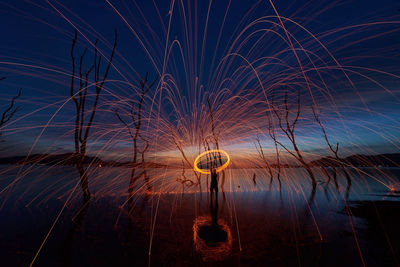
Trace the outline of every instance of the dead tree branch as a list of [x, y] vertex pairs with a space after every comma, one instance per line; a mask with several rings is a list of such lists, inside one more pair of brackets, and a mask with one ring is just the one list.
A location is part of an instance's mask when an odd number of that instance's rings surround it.
[[[312, 111], [315, 119], [318, 124], [319, 125], [322, 132], [325, 140], [330, 150], [334, 156], [337, 163], [340, 167], [345, 175], [347, 183], [347, 195], [348, 195], [352, 182], [349, 174], [345, 167], [344, 160], [340, 157], [338, 153], [339, 149], [339, 143], [336, 143], [336, 146], [333, 146], [330, 141], [327, 134], [325, 127], [320, 118], [320, 116], [315, 109], [313, 105], [312, 107]], [[336, 169], [334, 165], [333, 167], [335, 168], [334, 171], [334, 179], [337, 186], [336, 173]]]
[[280, 177], [281, 171], [280, 156], [278, 147], [278, 143], [275, 141], [277, 140], [275, 130], [273, 127], [272, 122], [270, 117], [268, 116], [269, 123], [268, 127], [268, 131], [271, 138], [274, 142], [275, 152], [277, 169], [277, 179], [279, 183], [280, 193], [281, 191], [281, 182]]
[[280, 146], [297, 160], [301, 165], [307, 172], [311, 180], [313, 188], [312, 195], [312, 200], [315, 193], [317, 183], [314, 175], [309, 164], [305, 161], [304, 157], [297, 144], [295, 133], [295, 128], [299, 120], [301, 111], [301, 97], [300, 90], [297, 91], [297, 95], [296, 108], [295, 115], [293, 119], [290, 118], [290, 108], [288, 102], [288, 90], [286, 87], [283, 104], [284, 108], [283, 110], [275, 104], [274, 90], [272, 96], [272, 110], [278, 122], [278, 125], [280, 129], [285, 135], [292, 145], [293, 149], [289, 149], [286, 145], [279, 141], [275, 134], [272, 134], [272, 130], [270, 130], [270, 135], [274, 142]]
[[267, 168], [268, 171], [270, 176], [270, 185], [272, 184], [273, 180], [273, 174], [272, 169], [268, 161], [265, 156], [260, 140], [259, 136], [257, 136], [255, 146], [257, 151], [260, 158], [263, 162]]
[[[21, 96], [21, 89], [19, 89], [18, 94], [13, 97], [12, 98], [9, 104], [6, 109], [2, 112], [0, 123], [0, 137], [2, 134], [2, 130], [6, 125], [14, 116], [21, 108], [19, 107], [15, 107], [15, 103], [17, 99]], [[5, 79], [5, 77], [1, 77], [3, 78], [0, 78], [0, 81]]]
[[[128, 124], [120, 115], [118, 110], [114, 110], [114, 112], [120, 122], [124, 125], [127, 130], [132, 142], [133, 146], [132, 170], [131, 175], [128, 191], [129, 195], [133, 192], [133, 188], [135, 183], [139, 179], [142, 174], [146, 177], [146, 172], [145, 167], [143, 172], [139, 175], [135, 176], [135, 172], [138, 164], [138, 155], [141, 154], [141, 164], [144, 168], [145, 160], [145, 153], [148, 149], [149, 145], [149, 141], [144, 138], [141, 133], [143, 111], [143, 107], [146, 96], [150, 90], [155, 84], [158, 79], [157, 77], [151, 84], [148, 84], [148, 73], [146, 73], [145, 78], [140, 80], [140, 91], [138, 94], [138, 102], [131, 102], [130, 107], [130, 111], [129, 116], [130, 120]], [[140, 150], [139, 145], [139, 141], [141, 141], [143, 146]]]
[[[79, 58], [78, 66], [78, 70], [76, 70], [75, 48], [78, 37], [77, 32], [76, 30], [72, 41], [72, 45], [70, 54], [72, 63], [72, 67], [70, 89], [70, 94], [75, 106], [75, 116], [74, 137], [76, 164], [77, 168], [80, 174], [80, 182], [84, 195], [85, 199], [89, 199], [91, 195], [88, 186], [88, 177], [86, 171], [83, 166], [86, 155], [87, 144], [91, 127], [93, 123], [102, 89], [107, 78], [111, 67], [117, 44], [117, 31], [114, 32], [114, 42], [112, 52], [107, 62], [106, 68], [102, 76], [100, 75], [102, 58], [97, 48], [98, 40], [95, 41], [94, 46], [94, 53], [93, 64], [88, 69], [84, 70], [83, 64], [84, 64], [87, 49], [85, 49]], [[95, 90], [95, 98], [93, 103], [90, 108], [86, 102], [88, 95], [89, 76], [93, 73], [93, 78]], [[85, 122], [88, 108], [90, 110], [88, 121]], [[76, 77], [79, 77], [78, 88], [76, 88]]]
[[[207, 97], [207, 102], [209, 110], [211, 121], [211, 127], [212, 133], [214, 140], [216, 149], [219, 150], [219, 142], [218, 137], [215, 131], [215, 126], [214, 115], [210, 99], [211, 98]], [[225, 171], [222, 171], [222, 176], [221, 187], [222, 191], [224, 191], [225, 177]], [[218, 153], [218, 157], [220, 165], [222, 165], [222, 157], [220, 153]]]

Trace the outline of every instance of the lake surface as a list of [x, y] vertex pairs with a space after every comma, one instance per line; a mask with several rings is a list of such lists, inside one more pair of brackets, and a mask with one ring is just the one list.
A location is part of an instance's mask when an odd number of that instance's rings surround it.
[[[219, 174], [220, 190], [213, 198], [208, 191], [208, 176], [196, 177], [192, 170], [151, 169], [138, 177], [132, 195], [127, 193], [131, 172], [123, 168], [91, 168], [89, 172], [89, 187], [94, 197], [88, 202], [83, 202], [78, 173], [72, 166], [20, 166], [2, 165], [0, 169], [1, 208], [0, 213], [0, 254], [3, 266], [29, 266], [42, 244], [44, 244], [32, 266], [209, 266], [221, 265], [232, 266], [363, 266], [395, 266], [399, 264], [400, 234], [398, 224], [400, 217], [400, 205], [398, 192], [400, 169], [392, 168], [368, 168], [349, 170], [352, 180], [350, 191], [346, 192], [347, 183], [342, 173], [337, 173], [338, 188], [332, 179], [328, 185], [326, 174], [319, 169], [314, 169], [318, 182], [314, 197], [309, 177], [303, 169], [281, 169], [281, 191], [276, 177], [271, 181], [268, 173], [261, 169], [226, 169], [224, 187], [220, 187], [224, 176]], [[198, 178], [201, 182], [201, 186], [195, 184]]]

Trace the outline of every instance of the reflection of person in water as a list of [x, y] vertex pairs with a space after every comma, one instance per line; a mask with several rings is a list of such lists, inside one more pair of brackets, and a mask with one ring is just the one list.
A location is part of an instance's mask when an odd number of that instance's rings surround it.
[[216, 196], [214, 201], [213, 193], [211, 191], [210, 193], [211, 197], [210, 202], [210, 210], [212, 222], [212, 226], [214, 227], [218, 227], [218, 197], [217, 193], [215, 194]]
[[214, 168], [209, 172], [211, 172], [211, 176], [210, 191], [211, 193], [215, 190], [216, 193], [218, 193], [218, 179], [217, 181], [218, 175], [215, 168]]
[[[212, 226], [217, 228], [218, 224], [218, 179], [218, 175], [215, 168], [212, 168], [210, 171], [211, 175], [210, 192], [210, 207], [212, 222]], [[214, 199], [213, 195], [214, 195], [213, 191], [215, 191], [215, 202], [214, 204]]]

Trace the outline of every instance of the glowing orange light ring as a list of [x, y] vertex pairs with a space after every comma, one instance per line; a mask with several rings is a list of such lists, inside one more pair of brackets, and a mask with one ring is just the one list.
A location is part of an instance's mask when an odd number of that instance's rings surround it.
[[216, 152], [216, 153], [220, 153], [224, 154], [227, 158], [227, 160], [224, 164], [217, 168], [216, 167], [216, 172], [219, 172], [226, 168], [229, 164], [230, 162], [230, 158], [227, 152], [224, 151], [219, 149], [212, 149], [214, 150], [209, 150], [202, 153], [197, 156], [194, 162], [194, 169], [198, 172], [205, 174], [210, 174], [210, 170], [203, 170], [197, 167], [200, 158], [205, 155], [208, 154]]

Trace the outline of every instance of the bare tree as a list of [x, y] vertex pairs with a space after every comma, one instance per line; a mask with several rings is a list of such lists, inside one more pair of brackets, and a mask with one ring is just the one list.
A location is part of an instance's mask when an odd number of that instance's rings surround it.
[[[347, 183], [347, 193], [346, 193], [348, 196], [351, 186], [352, 182], [349, 174], [344, 163], [344, 160], [340, 157], [338, 153], [339, 147], [339, 143], [336, 143], [336, 146], [333, 146], [329, 140], [326, 130], [320, 118], [319, 114], [317, 114], [317, 112], [313, 106], [312, 108], [313, 114], [316, 121], [319, 125], [322, 131], [325, 140], [327, 144], [329, 149], [333, 154], [335, 158], [335, 163], [339, 165], [345, 175]], [[338, 187], [336, 177], [336, 169], [333, 163], [332, 166], [334, 169], [334, 179], [337, 189]]]
[[314, 197], [317, 183], [314, 175], [309, 164], [305, 161], [304, 157], [297, 144], [295, 134], [295, 128], [299, 120], [301, 111], [301, 99], [300, 90], [297, 91], [297, 97], [296, 110], [294, 113], [294, 117], [292, 120], [290, 117], [291, 113], [288, 102], [288, 90], [286, 87], [284, 99], [283, 109], [275, 105], [274, 94], [274, 90], [272, 96], [272, 109], [273, 113], [278, 121], [278, 125], [280, 129], [285, 135], [292, 145], [293, 149], [289, 149], [286, 145], [279, 141], [275, 134], [271, 134], [271, 138], [297, 160], [301, 165], [307, 172], [310, 178], [312, 183], [313, 189], [311, 193], [311, 199], [315, 198]]
[[275, 141], [277, 140], [275, 130], [273, 127], [270, 117], [268, 117], [269, 119], [269, 124], [268, 128], [269, 134], [271, 138], [274, 142], [275, 151], [276, 159], [277, 177], [277, 179], [279, 183], [280, 193], [281, 191], [281, 183], [280, 176], [281, 172], [280, 155], [278, 147], [278, 143]]
[[[266, 167], [270, 176], [270, 186], [272, 185], [273, 179], [274, 178], [273, 171], [271, 165], [266, 158], [264, 151], [261, 144], [259, 136], [257, 136], [255, 146], [259, 156], [261, 160], [262, 160]], [[280, 176], [278, 176], [277, 179], [279, 183], [279, 187], [281, 191], [281, 183]], [[279, 169], [278, 175], [280, 175], [280, 165], [279, 167], [277, 166]], [[279, 157], [277, 159], [278, 163], [276, 164], [279, 165]], [[255, 176], [253, 176], [253, 177], [255, 181]], [[279, 154], [277, 155], [279, 156]]]
[[[3, 129], [6, 125], [14, 116], [20, 109], [20, 107], [16, 107], [15, 104], [16, 100], [21, 96], [21, 89], [19, 89], [18, 94], [13, 97], [12, 98], [10, 102], [6, 108], [2, 113], [0, 123], [0, 138], [2, 135], [2, 131]], [[5, 79], [5, 77], [1, 77], [0, 80], [1, 81]]]
[[[143, 137], [141, 133], [142, 121], [142, 114], [144, 102], [146, 96], [149, 91], [154, 85], [157, 80], [156, 78], [149, 86], [148, 83], [148, 73], [146, 73], [145, 78], [140, 80], [140, 88], [139, 99], [136, 103], [131, 101], [130, 108], [130, 113], [129, 115], [130, 119], [129, 123], [122, 118], [118, 112], [118, 110], [114, 110], [115, 114], [119, 120], [124, 125], [127, 130], [132, 141], [133, 147], [132, 169], [128, 191], [129, 195], [132, 195], [134, 185], [139, 178], [143, 175], [146, 177], [146, 171], [144, 167], [145, 159], [145, 153], [149, 146], [149, 142]], [[136, 169], [138, 165], [138, 158], [139, 152], [141, 155], [141, 164], [143, 168], [143, 172], [138, 175], [135, 175]], [[143, 148], [139, 149], [139, 141], [143, 142], [142, 143], [142, 147]]]
[[182, 144], [175, 139], [177, 138], [173, 138], [173, 140], [176, 146], [180, 152], [183, 158], [182, 163], [182, 168], [184, 168], [184, 162], [189, 165], [191, 169], [192, 169], [197, 181], [197, 183], [195, 183], [190, 180], [186, 179], [185, 181], [190, 186], [195, 184], [199, 185], [200, 189], [200, 193], [201, 191], [201, 180], [200, 182], [201, 175], [194, 170], [194, 166], [193, 165], [189, 160], [186, 155], [183, 148]]
[[192, 180], [188, 179], [187, 178], [185, 174], [185, 163], [182, 159], [182, 171], [181, 178], [177, 178], [176, 181], [181, 183], [182, 185], [182, 193], [184, 193], [185, 187], [186, 186], [190, 187], [190, 186], [194, 185], [194, 182]]
[[269, 173], [270, 177], [270, 184], [272, 184], [273, 180], [273, 174], [272, 169], [268, 161], [265, 156], [264, 151], [261, 144], [259, 136], [257, 136], [256, 139], [255, 147], [261, 160], [262, 160], [266, 167]]
[[[80, 184], [86, 200], [90, 199], [91, 195], [88, 186], [88, 180], [87, 171], [84, 167], [84, 163], [86, 155], [87, 144], [90, 132], [96, 112], [100, 94], [107, 79], [114, 55], [117, 43], [117, 31], [115, 30], [114, 34], [115, 34], [112, 52], [107, 62], [106, 68], [103, 75], [101, 77], [100, 73], [102, 57], [99, 53], [97, 45], [98, 40], [95, 41], [94, 48], [94, 56], [92, 65], [87, 70], [83, 70], [83, 65], [86, 53], [87, 53], [87, 47], [79, 57], [78, 65], [78, 73], [76, 73], [76, 67], [75, 48], [78, 36], [76, 29], [75, 32], [70, 53], [72, 62], [72, 67], [70, 91], [70, 95], [75, 105], [75, 119], [74, 132], [75, 152], [76, 166], [80, 174]], [[88, 92], [89, 77], [93, 72], [93, 78], [95, 90], [95, 99], [91, 106], [87, 102]], [[88, 106], [90, 106], [88, 113], [89, 115], [88, 121], [86, 121], [86, 117]], [[75, 79], [79, 80], [77, 89], [75, 89]]]
[[[214, 141], [216, 149], [219, 150], [219, 143], [218, 136], [215, 131], [215, 125], [214, 116], [211, 103], [210, 100], [209, 96], [207, 99], [207, 100], [211, 121], [211, 126], [212, 134]], [[222, 191], [224, 191], [225, 176], [225, 172], [223, 169], [222, 173], [222, 177], [221, 186]], [[218, 159], [221, 166], [222, 164], [222, 157], [220, 153], [218, 153]]]

